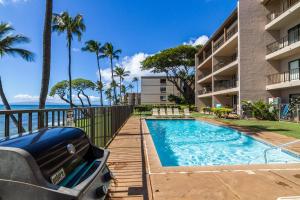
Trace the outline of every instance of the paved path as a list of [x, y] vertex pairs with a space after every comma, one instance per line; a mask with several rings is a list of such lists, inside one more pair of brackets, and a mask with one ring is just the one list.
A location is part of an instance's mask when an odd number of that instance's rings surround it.
[[[295, 167], [290, 170], [275, 169], [270, 170], [236, 171], [208, 172], [170, 173], [154, 173], [149, 176], [147, 174], [147, 168], [148, 164], [145, 164], [146, 156], [144, 152], [143, 143], [140, 130], [140, 122], [138, 118], [131, 117], [109, 147], [111, 154], [109, 161], [110, 167], [118, 180], [117, 185], [112, 185], [112, 199], [137, 199], [174, 200], [178, 199], [182, 200], [236, 200], [240, 199], [245, 200], [274, 200], [281, 196], [300, 196], [300, 170]], [[151, 169], [151, 160], [149, 165]]]

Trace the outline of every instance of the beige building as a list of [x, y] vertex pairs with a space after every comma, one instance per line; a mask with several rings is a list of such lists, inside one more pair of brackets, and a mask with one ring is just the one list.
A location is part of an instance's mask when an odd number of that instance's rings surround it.
[[300, 0], [241, 0], [238, 4], [236, 9], [214, 34], [201, 50], [196, 55], [196, 104], [198, 108], [205, 107], [225, 106], [235, 108], [239, 114], [242, 100], [258, 100], [271, 101], [274, 97], [279, 97], [283, 103], [288, 103], [292, 97], [300, 96], [299, 66], [300, 52]]
[[165, 76], [143, 76], [145, 77], [141, 77], [141, 104], [162, 104], [160, 105], [167, 104], [173, 104], [175, 103], [171, 102], [168, 101], [168, 97], [169, 95], [173, 95], [180, 96], [180, 92], [176, 89], [175, 85], [169, 81], [167, 79]]

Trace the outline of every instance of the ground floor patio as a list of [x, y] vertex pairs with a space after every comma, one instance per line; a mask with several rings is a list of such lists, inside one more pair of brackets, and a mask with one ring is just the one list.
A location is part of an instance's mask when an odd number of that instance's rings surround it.
[[[283, 196], [300, 196], [300, 164], [278, 165], [270, 165], [202, 167], [162, 167], [158, 157], [149, 132], [145, 126], [144, 122], [137, 117], [131, 117], [110, 145], [109, 148], [111, 152], [109, 163], [111, 169], [116, 177], [116, 181], [111, 188], [111, 195], [112, 199], [194, 199], [207, 199], [211, 200], [226, 199], [230, 200], [235, 199], [257, 200], [260, 199], [266, 200], [276, 199]], [[285, 143], [294, 140], [293, 138], [273, 133], [263, 132], [257, 133], [244, 131], [248, 134], [275, 144]], [[300, 152], [300, 144], [291, 146], [293, 151]]]

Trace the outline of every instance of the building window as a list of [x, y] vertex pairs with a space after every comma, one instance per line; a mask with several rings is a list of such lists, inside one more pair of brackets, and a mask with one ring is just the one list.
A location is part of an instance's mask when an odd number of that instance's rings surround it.
[[166, 96], [160, 96], [160, 100], [162, 101], [166, 101], [167, 100]]
[[161, 93], [166, 93], [166, 87], [161, 87], [160, 90]]
[[300, 25], [298, 25], [288, 30], [288, 41], [289, 45], [299, 41], [300, 39]]
[[289, 80], [300, 80], [299, 71], [300, 73], [300, 60], [297, 60], [289, 62]]
[[160, 83], [162, 84], [166, 84], [166, 79], [160, 79]]

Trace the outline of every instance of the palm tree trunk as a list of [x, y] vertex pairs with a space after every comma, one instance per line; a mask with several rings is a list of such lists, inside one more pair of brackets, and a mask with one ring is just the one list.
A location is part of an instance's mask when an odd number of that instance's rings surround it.
[[[53, 4], [53, 0], [47, 0], [46, 3], [46, 8], [44, 25], [43, 42], [43, 63], [42, 78], [40, 94], [39, 101], [39, 109], [44, 109], [45, 107], [48, 92], [49, 88], [50, 73], [51, 65], [51, 26], [52, 16]], [[43, 122], [40, 124], [44, 124]], [[43, 117], [40, 118], [43, 119]]]
[[86, 95], [82, 90], [82, 93], [86, 98], [90, 107], [92, 106], [89, 98], [88, 95]]
[[71, 66], [71, 58], [72, 60], [71, 53], [71, 39], [72, 38], [68, 37], [68, 56], [69, 62], [68, 69], [69, 85], [69, 91], [70, 105], [71, 109], [73, 107], [72, 94], [72, 81]]
[[[11, 110], [11, 108], [8, 102], [4, 92], [3, 90], [1, 78], [0, 76], [0, 96], [4, 106], [6, 110]], [[17, 128], [18, 126], [18, 121], [14, 115], [12, 114], [11, 113], [10, 117], [13, 122], [14, 123]], [[21, 131], [24, 132], [25, 132], [25, 130], [22, 126]]]
[[77, 92], [77, 96], [81, 103], [82, 107], [84, 107], [84, 104], [82, 98], [80, 96], [80, 92]]
[[[102, 78], [100, 66], [99, 61], [99, 57], [97, 52], [97, 63], [99, 76], [99, 80], [102, 85]], [[103, 106], [103, 93], [102, 95], [103, 91], [101, 87], [100, 92], [100, 105]]]
[[[113, 67], [113, 61], [111, 56], [110, 58], [111, 72], [112, 81], [114, 82]], [[113, 93], [114, 97], [113, 95], [114, 100], [114, 104], [118, 103], [117, 102], [116, 90], [116, 86], [115, 88], [114, 86], [113, 91], [114, 95]]]

